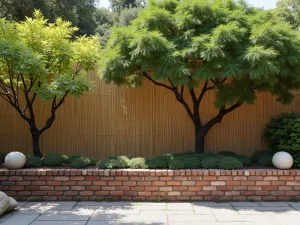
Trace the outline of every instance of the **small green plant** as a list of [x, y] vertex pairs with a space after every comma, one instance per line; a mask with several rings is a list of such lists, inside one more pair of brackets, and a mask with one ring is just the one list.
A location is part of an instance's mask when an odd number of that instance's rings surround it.
[[8, 153], [4, 152], [0, 152], [0, 164], [2, 162], [3, 163], [5, 159], [5, 158]]
[[184, 169], [185, 167], [185, 163], [183, 161], [182, 157], [175, 157], [169, 160], [169, 169], [175, 170], [178, 169]]
[[261, 157], [266, 156], [272, 156], [272, 153], [268, 151], [257, 151], [253, 153], [251, 157], [251, 162], [254, 163], [258, 163]]
[[81, 157], [83, 158], [78, 158], [74, 160], [71, 164], [71, 167], [74, 168], [80, 169], [81, 168], [85, 168], [91, 165], [91, 160], [87, 157]]
[[213, 169], [218, 168], [220, 161], [220, 159], [218, 158], [213, 157], [211, 158], [207, 158], [203, 159], [202, 163], [202, 167], [208, 169]]
[[71, 155], [67, 156], [67, 157], [65, 161], [64, 160], [65, 163], [70, 164], [76, 159], [81, 158], [81, 156], [77, 155]]
[[130, 159], [129, 163], [129, 167], [135, 169], [142, 169], [147, 168], [147, 166], [146, 159], [141, 157], [137, 157], [139, 158], [134, 158]]
[[107, 169], [124, 168], [128, 168], [129, 166], [129, 161], [128, 157], [124, 156], [112, 156], [114, 157], [109, 157], [103, 160], [101, 160], [98, 164], [97, 162], [98, 168], [103, 169]]
[[259, 159], [258, 164], [262, 165], [263, 166], [271, 166], [273, 165], [272, 160], [272, 156], [265, 155], [267, 156], [263, 156]]
[[91, 157], [84, 157], [90, 160], [90, 165], [92, 166], [96, 165], [99, 160], [99, 159], [93, 156], [89, 156]]
[[60, 155], [56, 154], [49, 154], [45, 156], [42, 159], [43, 164], [46, 166], [61, 166], [63, 163], [63, 159]]
[[157, 156], [147, 159], [147, 162], [148, 168], [153, 169], [167, 169], [169, 164], [170, 157], [166, 156]]
[[229, 170], [234, 169], [241, 169], [243, 168], [243, 164], [237, 159], [232, 157], [225, 157], [221, 159], [218, 167], [220, 169], [225, 169]]
[[36, 167], [41, 167], [43, 164], [42, 160], [38, 157], [36, 157], [32, 156], [34, 157], [29, 157], [26, 159], [26, 163], [25, 167], [28, 168], [34, 168], [32, 167], [38, 168]]
[[236, 156], [236, 153], [235, 153], [231, 151], [220, 151], [219, 153], [220, 155], [233, 157]]
[[69, 156], [65, 155], [61, 155], [61, 156], [63, 159], [63, 163], [67, 163], [68, 161]]
[[251, 165], [251, 161], [250, 157], [249, 157], [245, 155], [237, 155], [233, 158], [239, 159], [238, 160], [243, 163], [244, 166], [248, 166]]
[[186, 169], [196, 169], [201, 168], [201, 160], [200, 160], [196, 157], [185, 157], [183, 160], [183, 162], [185, 166]]

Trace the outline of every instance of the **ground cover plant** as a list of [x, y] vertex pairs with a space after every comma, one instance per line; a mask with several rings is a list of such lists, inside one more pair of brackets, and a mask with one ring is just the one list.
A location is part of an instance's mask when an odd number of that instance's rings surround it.
[[[113, 156], [102, 159], [89, 156], [70, 155], [48, 154], [41, 159], [33, 156], [27, 156], [26, 168], [38, 168], [42, 167], [65, 168], [75, 168], [79, 169], [86, 168], [113, 169], [124, 169], [128, 168], [135, 169], [169, 169], [173, 170], [180, 169], [225, 169], [229, 170], [234, 169], [240, 169], [254, 166], [260, 168], [267, 166], [272, 166], [272, 154], [268, 151], [262, 151], [254, 152], [251, 157], [244, 155], [238, 155], [233, 152], [227, 151], [225, 155], [224, 152], [216, 153], [199, 153], [191, 152], [168, 154], [150, 157], [151, 158], [138, 157], [134, 158], [130, 158], [126, 156]], [[298, 165], [300, 163], [294, 162]]]

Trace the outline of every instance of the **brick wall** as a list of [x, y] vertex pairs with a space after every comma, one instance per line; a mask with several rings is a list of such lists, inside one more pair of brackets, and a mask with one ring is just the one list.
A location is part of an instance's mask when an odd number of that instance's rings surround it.
[[119, 200], [152, 201], [162, 200], [177, 201], [214, 201], [218, 200], [223, 201], [243, 201], [247, 200], [264, 201], [287, 201], [296, 199], [300, 200], [300, 170], [245, 170], [146, 170], [104, 170], [48, 169], [38, 169], [8, 170], [0, 169], [0, 190], [19, 200], [44, 200], [48, 201], [63, 200]]

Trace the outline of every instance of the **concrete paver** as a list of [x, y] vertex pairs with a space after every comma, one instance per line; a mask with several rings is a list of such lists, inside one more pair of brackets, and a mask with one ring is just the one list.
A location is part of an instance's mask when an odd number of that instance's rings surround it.
[[300, 225], [300, 203], [296, 202], [227, 202], [223, 203], [209, 202], [194, 202], [190, 203], [186, 202], [172, 202], [168, 203], [162, 202], [90, 202], [77, 202], [72, 201], [68, 202], [20, 202], [18, 209], [10, 213], [5, 214], [0, 217], [0, 225], [149, 225], [147, 224], [156, 225], [267, 225]]

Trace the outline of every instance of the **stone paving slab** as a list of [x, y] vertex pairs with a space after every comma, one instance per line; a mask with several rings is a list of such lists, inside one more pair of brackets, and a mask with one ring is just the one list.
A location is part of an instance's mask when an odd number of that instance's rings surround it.
[[35, 221], [30, 224], [31, 225], [85, 225], [86, 223], [86, 221]]
[[229, 203], [201, 202], [194, 202], [190, 203], [184, 202], [173, 202], [169, 203], [161, 202], [158, 203], [154, 202], [71, 202], [20, 202], [18, 210], [5, 214], [0, 217], [0, 225], [145, 225], [149, 224], [156, 225], [300, 225], [300, 203], [296, 202], [233, 202]]
[[37, 218], [38, 218], [39, 215], [38, 214], [32, 215], [25, 215], [19, 214], [17, 215], [13, 215], [6, 220], [1, 223], [1, 225], [28, 225], [32, 222]]

